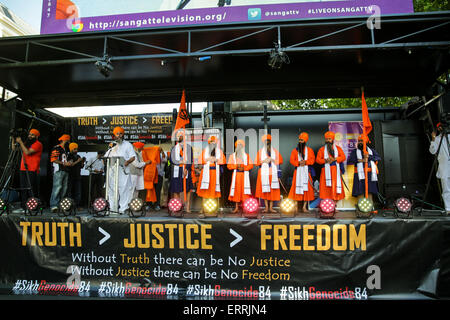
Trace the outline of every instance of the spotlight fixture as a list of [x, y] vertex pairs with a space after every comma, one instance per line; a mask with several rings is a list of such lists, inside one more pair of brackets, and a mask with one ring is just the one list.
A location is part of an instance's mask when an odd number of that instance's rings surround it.
[[249, 218], [253, 218], [257, 217], [259, 208], [259, 203], [257, 199], [255, 198], [247, 198], [243, 203], [243, 212], [245, 217]]
[[0, 198], [0, 216], [5, 212], [8, 210], [8, 206], [6, 202], [6, 201]]
[[99, 216], [106, 216], [109, 210], [109, 205], [108, 201], [104, 198], [98, 198], [94, 200], [92, 204], [92, 207], [94, 211], [94, 215]]
[[280, 203], [280, 209], [283, 214], [291, 216], [295, 215], [295, 209], [296, 205], [294, 200], [288, 198], [284, 198]]
[[405, 215], [408, 217], [409, 217], [412, 211], [412, 204], [410, 200], [404, 197], [401, 197], [394, 202], [395, 209], [395, 213], [398, 218], [399, 215]]
[[133, 198], [129, 204], [129, 209], [128, 209], [130, 217], [137, 217], [136, 213], [140, 213], [140, 216], [144, 216], [145, 215], [144, 208], [144, 201], [140, 198]]
[[76, 208], [74, 200], [70, 198], [64, 198], [59, 202], [58, 209], [59, 209], [58, 212], [59, 215], [67, 216], [72, 214], [75, 215], [76, 213]]
[[182, 215], [181, 212], [183, 205], [180, 199], [176, 198], [173, 198], [169, 200], [168, 205], [169, 214], [174, 216], [178, 216]]
[[273, 69], [281, 69], [284, 63], [285, 64], [289, 64], [290, 60], [288, 56], [282, 49], [279, 43], [275, 43], [275, 47], [271, 50], [268, 61], [268, 65]]
[[104, 57], [96, 62], [95, 65], [100, 73], [105, 77], [109, 77], [111, 72], [115, 69], [114, 68], [111, 63], [111, 59], [108, 55], [104, 55]]
[[33, 216], [37, 215], [40, 211], [41, 215], [43, 211], [43, 207], [41, 202], [40, 199], [34, 197], [30, 197], [26, 202], [26, 214], [33, 215]]
[[358, 218], [364, 217], [367, 218], [372, 217], [374, 213], [374, 207], [373, 203], [370, 199], [366, 198], [360, 198], [356, 206], [356, 214]]
[[219, 200], [210, 198], [211, 199], [206, 199], [203, 204], [203, 208], [205, 212], [206, 215], [211, 216], [217, 216], [218, 206], [218, 201]]
[[322, 199], [319, 205], [319, 217], [322, 218], [334, 218], [334, 216], [336, 212], [336, 207], [335, 202], [331, 199], [324, 199], [323, 201]]

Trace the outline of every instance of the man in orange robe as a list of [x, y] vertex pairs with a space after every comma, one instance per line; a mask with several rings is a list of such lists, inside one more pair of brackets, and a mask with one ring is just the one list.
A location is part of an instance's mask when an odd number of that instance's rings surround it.
[[221, 198], [220, 181], [220, 165], [224, 165], [226, 161], [225, 155], [223, 153], [217, 145], [217, 138], [214, 136], [210, 136], [208, 140], [208, 145], [203, 151], [199, 158], [199, 164], [203, 166], [198, 182], [197, 191], [197, 195], [202, 198], [202, 210], [201, 215], [203, 212], [203, 204], [205, 199], [217, 198]]
[[278, 177], [278, 166], [282, 164], [283, 160], [281, 154], [271, 146], [272, 138], [269, 134], [262, 136], [262, 140], [265, 145], [262, 149], [258, 151], [257, 156], [255, 161], [255, 165], [260, 167], [258, 171], [257, 181], [255, 195], [258, 198], [264, 199], [265, 205], [265, 213], [271, 212], [273, 213], [277, 212], [273, 208], [273, 201], [280, 201], [280, 185]]
[[250, 157], [245, 151], [245, 142], [242, 140], [237, 140], [235, 144], [235, 153], [231, 154], [228, 159], [227, 166], [229, 170], [233, 170], [232, 179], [230, 189], [229, 200], [235, 203], [235, 208], [232, 213], [237, 213], [239, 208], [238, 207], [239, 203], [251, 197], [251, 192], [249, 172], [253, 167]]
[[329, 131], [325, 133], [325, 146], [321, 147], [317, 153], [316, 162], [322, 166], [320, 180], [320, 192], [319, 194], [321, 199], [331, 199], [336, 202], [345, 198], [344, 186], [342, 178], [339, 164], [345, 161], [346, 157], [342, 149], [334, 144], [335, 133]]
[[307, 208], [308, 201], [314, 200], [314, 189], [311, 176], [309, 172], [309, 167], [315, 164], [315, 158], [314, 151], [305, 144], [309, 141], [309, 136], [305, 131], [299, 135], [299, 142], [297, 147], [291, 151], [290, 162], [295, 168], [291, 187], [288, 198], [297, 201], [297, 209], [298, 207], [298, 201], [303, 202], [302, 208], [299, 210], [302, 212], [309, 212]]
[[156, 192], [155, 187], [158, 181], [158, 174], [156, 165], [160, 163], [159, 150], [159, 146], [154, 146], [152, 147], [144, 148], [142, 151], [142, 158], [147, 164], [144, 169], [143, 173], [144, 183], [144, 187], [147, 191], [146, 198], [146, 203], [155, 203], [157, 199], [156, 196]]

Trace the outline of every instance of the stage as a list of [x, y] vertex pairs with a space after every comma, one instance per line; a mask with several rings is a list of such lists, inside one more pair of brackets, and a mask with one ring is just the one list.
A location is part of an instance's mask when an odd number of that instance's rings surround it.
[[245, 218], [226, 209], [214, 217], [199, 218], [198, 212], [186, 214], [182, 217], [170, 217], [167, 211], [149, 212], [144, 217], [134, 218], [127, 215], [112, 214], [104, 217], [95, 217], [86, 211], [80, 211], [74, 216], [63, 217], [45, 210], [42, 215], [28, 216], [17, 214], [1, 215], [0, 220], [0, 241], [2, 256], [0, 267], [2, 296], [26, 296], [31, 299], [49, 296], [67, 297], [217, 300], [305, 300], [340, 299], [349, 300], [384, 299], [444, 299], [450, 297], [450, 251], [447, 246], [450, 235], [450, 218], [430, 211], [404, 219], [395, 217], [391, 212], [380, 212], [371, 219], [357, 217], [354, 211], [339, 212], [334, 219], [319, 219], [315, 210], [290, 217], [278, 214], [260, 214], [254, 219]]

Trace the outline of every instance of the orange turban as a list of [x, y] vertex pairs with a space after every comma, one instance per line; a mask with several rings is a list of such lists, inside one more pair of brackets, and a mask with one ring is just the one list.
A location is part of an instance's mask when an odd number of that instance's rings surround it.
[[236, 148], [238, 144], [240, 144], [244, 147], [245, 146], [245, 142], [242, 140], [238, 140], [235, 142], [235, 146]]
[[267, 140], [270, 140], [271, 142], [272, 138], [270, 134], [267, 134], [262, 136], [262, 140], [263, 142]]
[[138, 149], [142, 149], [145, 145], [144, 143], [140, 142], [136, 142], [132, 144], [134, 145], [132, 146], [134, 146]]
[[358, 138], [358, 140], [362, 140], [366, 142], [367, 144], [369, 141], [369, 139], [367, 135], [361, 134]]
[[305, 141], [305, 143], [309, 140], [309, 136], [308, 133], [304, 132], [303, 132], [299, 135], [299, 139], [301, 139]]
[[217, 141], [217, 138], [214, 136], [210, 136], [208, 139], [208, 143], [215, 142]]
[[324, 136], [325, 136], [326, 139], [331, 138], [333, 141], [335, 138], [335, 133], [331, 131], [327, 131]]
[[125, 132], [123, 128], [121, 127], [115, 127], [113, 131], [113, 134], [116, 135], [118, 133], [122, 133], [124, 134]]
[[41, 136], [40, 135], [40, 132], [36, 129], [31, 129], [29, 133], [33, 134], [37, 137]]
[[70, 135], [66, 134], [63, 135], [57, 140], [62, 141], [70, 141]]
[[183, 130], [177, 130], [176, 133], [176, 138], [178, 138], [182, 135], [184, 138], [185, 134]]
[[69, 146], [69, 150], [72, 151], [75, 149], [78, 149], [78, 144], [76, 143], [70, 143]]

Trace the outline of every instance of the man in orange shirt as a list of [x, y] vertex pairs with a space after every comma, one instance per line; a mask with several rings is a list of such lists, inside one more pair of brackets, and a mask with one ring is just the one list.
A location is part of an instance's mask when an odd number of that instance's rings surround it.
[[262, 149], [258, 151], [257, 156], [255, 161], [255, 165], [260, 167], [258, 172], [255, 197], [264, 199], [265, 205], [265, 213], [271, 212], [273, 213], [277, 212], [273, 208], [273, 202], [281, 200], [280, 191], [280, 185], [278, 177], [278, 166], [283, 163], [283, 158], [279, 152], [271, 146], [272, 139], [271, 135], [267, 134], [262, 137], [262, 141], [265, 145]]
[[235, 203], [235, 208], [232, 213], [237, 213], [239, 203], [244, 201], [250, 197], [251, 197], [251, 190], [249, 172], [253, 167], [250, 157], [245, 151], [245, 142], [242, 140], [237, 140], [235, 144], [236, 151], [228, 158], [227, 168], [233, 171], [232, 178], [231, 186], [230, 187], [229, 200]]
[[218, 146], [217, 143], [217, 138], [214, 136], [210, 136], [208, 140], [208, 145], [203, 151], [199, 159], [199, 164], [203, 166], [198, 182], [197, 195], [202, 198], [202, 213], [203, 211], [203, 204], [205, 199], [219, 198], [221, 197], [220, 180], [220, 166], [225, 164], [226, 162], [225, 156]]
[[305, 131], [299, 135], [299, 142], [297, 147], [291, 151], [290, 162], [295, 168], [291, 187], [288, 198], [299, 202], [303, 202], [302, 208], [299, 210], [302, 212], [309, 212], [307, 208], [308, 201], [314, 200], [314, 189], [311, 176], [309, 172], [309, 167], [315, 164], [315, 158], [314, 151], [305, 144], [309, 141], [309, 136]]
[[346, 160], [345, 154], [341, 148], [334, 143], [335, 133], [329, 131], [324, 134], [325, 140], [325, 146], [321, 147], [317, 153], [316, 162], [322, 166], [320, 180], [320, 192], [319, 194], [321, 199], [331, 199], [336, 202], [345, 198], [344, 185], [341, 175], [340, 164]]
[[32, 195], [38, 198], [39, 188], [38, 177], [40, 169], [40, 164], [43, 147], [42, 143], [38, 139], [40, 135], [39, 131], [35, 129], [30, 129], [27, 140], [24, 143], [20, 137], [16, 137], [12, 147], [14, 151], [18, 145], [22, 153], [20, 168], [20, 183], [21, 193], [20, 191], [21, 199], [21, 205], [24, 210], [25, 208], [25, 204], [28, 198]]

